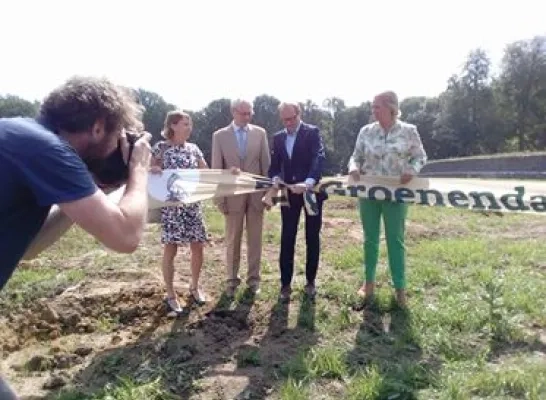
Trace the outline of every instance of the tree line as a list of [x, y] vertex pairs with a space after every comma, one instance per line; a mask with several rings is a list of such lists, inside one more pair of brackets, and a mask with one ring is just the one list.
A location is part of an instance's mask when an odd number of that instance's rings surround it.
[[[460, 73], [449, 77], [445, 90], [436, 97], [409, 97], [401, 101], [401, 119], [414, 124], [418, 127], [425, 148], [430, 159], [436, 159], [519, 151], [546, 150], [546, 36], [537, 36], [531, 39], [516, 41], [505, 47], [498, 75], [492, 75], [492, 63], [486, 52], [480, 48], [470, 51]], [[366, 101], [357, 106], [348, 107], [342, 98], [333, 97], [325, 99], [320, 105], [308, 99], [301, 103], [303, 120], [321, 127], [327, 153], [327, 174], [344, 173], [360, 127], [371, 121], [371, 101]], [[221, 98], [213, 101], [199, 111], [185, 110], [193, 116], [194, 128], [191, 140], [199, 145], [209, 161], [213, 131], [231, 122], [230, 99]], [[135, 90], [145, 110], [143, 118], [147, 130], [152, 133], [154, 142], [160, 139], [160, 134], [166, 113], [179, 107], [165, 101], [160, 94], [140, 88]], [[252, 122], [265, 128], [270, 135], [282, 128], [277, 111], [279, 99], [263, 93], [253, 100], [255, 114]], [[39, 107], [39, 102], [31, 102], [14, 95], [0, 96], [0, 117], [21, 115], [34, 117]]]

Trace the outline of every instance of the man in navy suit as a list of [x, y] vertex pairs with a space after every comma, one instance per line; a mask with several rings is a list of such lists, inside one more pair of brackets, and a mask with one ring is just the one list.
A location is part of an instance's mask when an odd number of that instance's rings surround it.
[[292, 103], [280, 103], [279, 108], [279, 114], [285, 128], [274, 135], [271, 156], [269, 175], [277, 187], [281, 181], [291, 186], [288, 195], [289, 206], [281, 206], [282, 223], [280, 259], [281, 285], [280, 300], [289, 301], [291, 293], [291, 284], [294, 267], [294, 250], [301, 211], [303, 207], [305, 214], [306, 263], [306, 280], [305, 293], [309, 298], [314, 298], [316, 293], [315, 282], [319, 262], [320, 244], [320, 232], [322, 224], [322, 210], [323, 202], [328, 196], [324, 193], [316, 193], [318, 212], [311, 216], [304, 206], [304, 193], [311, 190], [318, 183], [322, 176], [322, 170], [325, 159], [325, 151], [318, 127], [301, 122], [301, 110], [298, 104]]

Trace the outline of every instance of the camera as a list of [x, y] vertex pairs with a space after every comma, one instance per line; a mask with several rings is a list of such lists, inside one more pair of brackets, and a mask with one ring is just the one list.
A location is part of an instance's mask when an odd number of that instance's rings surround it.
[[95, 178], [99, 186], [118, 186], [124, 184], [127, 180], [129, 175], [128, 166], [129, 161], [131, 158], [135, 142], [141, 137], [141, 134], [132, 132], [127, 132], [126, 135], [129, 145], [128, 160], [126, 165], [124, 160], [121, 145], [121, 138], [118, 142], [118, 145], [116, 149], [104, 159], [98, 159], [90, 160], [86, 162], [88, 169]]

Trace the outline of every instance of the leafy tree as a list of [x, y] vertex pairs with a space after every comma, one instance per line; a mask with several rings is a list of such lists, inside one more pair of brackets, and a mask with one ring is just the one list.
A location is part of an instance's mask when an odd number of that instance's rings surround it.
[[166, 102], [159, 94], [139, 88], [137, 91], [140, 102], [145, 107], [145, 111], [143, 115], [143, 120], [146, 130], [152, 134], [152, 142], [155, 142], [161, 139], [160, 134], [164, 125], [165, 118], [168, 112], [176, 109], [176, 106]]
[[0, 118], [5, 117], [14, 117], [18, 116], [27, 117], [35, 117], [39, 109], [39, 103], [35, 102], [33, 103], [14, 95], [7, 95], [5, 96], [0, 96]]
[[502, 71], [499, 78], [499, 87], [503, 113], [507, 123], [512, 127], [513, 133], [517, 138], [518, 150], [535, 149], [540, 146], [544, 146], [546, 130], [545, 122], [546, 110], [546, 36], [537, 36], [530, 40], [518, 41], [509, 45], [506, 50], [502, 62]]

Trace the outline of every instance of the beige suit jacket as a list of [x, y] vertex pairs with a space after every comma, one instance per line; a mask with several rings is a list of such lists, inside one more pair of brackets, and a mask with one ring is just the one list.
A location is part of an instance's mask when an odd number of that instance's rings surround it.
[[[211, 169], [229, 169], [233, 167], [237, 167], [246, 172], [267, 177], [271, 158], [266, 130], [253, 124], [248, 124], [249, 130], [248, 130], [246, 154], [244, 159], [240, 159], [235, 133], [232, 124], [220, 129], [213, 133], [212, 142]], [[245, 210], [247, 200], [249, 200], [250, 206], [257, 211], [263, 211], [264, 206], [262, 202], [263, 193], [257, 193], [255, 194], [247, 194], [218, 198], [214, 202], [216, 205], [223, 204], [228, 212], [241, 212]]]

